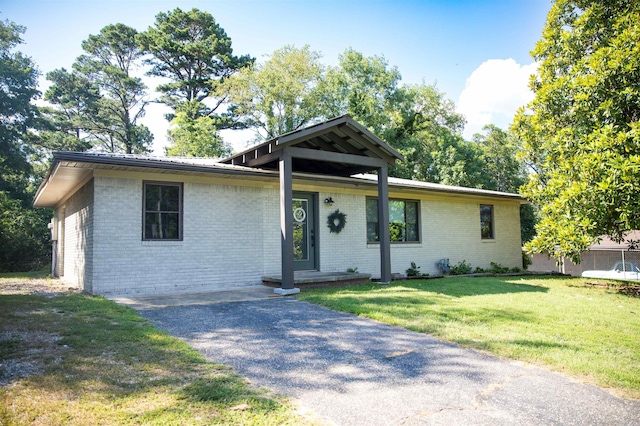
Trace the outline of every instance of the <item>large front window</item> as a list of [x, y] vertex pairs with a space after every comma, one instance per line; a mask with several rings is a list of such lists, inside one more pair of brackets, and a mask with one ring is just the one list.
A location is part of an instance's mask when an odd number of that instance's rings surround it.
[[145, 182], [143, 191], [144, 195], [143, 204], [143, 240], [182, 240], [182, 184], [178, 183], [157, 183]]
[[[419, 235], [419, 227], [418, 220], [419, 214], [417, 201], [391, 199], [389, 202], [389, 220], [390, 242], [417, 242], [420, 240]], [[379, 242], [378, 200], [374, 198], [366, 198], [366, 204], [367, 226], [367, 242]]]

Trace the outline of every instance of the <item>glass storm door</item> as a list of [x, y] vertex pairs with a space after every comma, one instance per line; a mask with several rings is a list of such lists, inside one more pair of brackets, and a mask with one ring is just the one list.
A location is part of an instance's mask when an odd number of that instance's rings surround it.
[[293, 192], [293, 233], [294, 255], [294, 270], [317, 270], [316, 253], [316, 245], [315, 214], [315, 198], [314, 194]]

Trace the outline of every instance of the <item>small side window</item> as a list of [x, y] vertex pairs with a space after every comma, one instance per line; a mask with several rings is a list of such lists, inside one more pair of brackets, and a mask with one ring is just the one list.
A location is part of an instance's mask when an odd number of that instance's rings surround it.
[[481, 238], [484, 239], [495, 239], [494, 228], [494, 213], [492, 205], [480, 205], [480, 216]]

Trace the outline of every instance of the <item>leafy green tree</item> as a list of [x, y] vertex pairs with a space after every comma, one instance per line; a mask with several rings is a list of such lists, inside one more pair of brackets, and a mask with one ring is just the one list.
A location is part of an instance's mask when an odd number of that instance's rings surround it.
[[20, 36], [24, 33], [25, 28], [9, 21], [0, 22], [0, 191], [6, 191], [13, 197], [24, 197], [27, 179], [31, 170], [27, 160], [29, 148], [24, 142], [23, 138], [28, 129], [35, 122], [37, 115], [37, 110], [31, 102], [41, 94], [37, 89], [38, 71], [30, 58], [19, 52], [15, 52], [14, 48], [23, 42]]
[[455, 105], [433, 86], [423, 84], [401, 87], [395, 91], [389, 114], [390, 120], [381, 137], [405, 155], [405, 162], [397, 165], [390, 170], [390, 175], [405, 178], [445, 184], [475, 187], [482, 187], [484, 176], [480, 150], [473, 144], [465, 142], [461, 135], [465, 122], [463, 117], [455, 112]]
[[484, 171], [484, 164], [482, 160], [481, 153], [477, 147], [466, 141], [460, 135], [445, 135], [445, 137], [436, 139], [430, 147], [431, 151], [421, 160], [422, 175], [420, 180], [449, 185], [476, 188], [486, 188], [486, 175]]
[[347, 49], [339, 58], [339, 64], [335, 67], [325, 67], [320, 61], [321, 53], [310, 50], [309, 45], [299, 49], [294, 46], [286, 46], [273, 52], [264, 63], [245, 69], [230, 79], [221, 92], [230, 94], [230, 99], [236, 107], [235, 111], [244, 117], [246, 126], [259, 130], [259, 139], [270, 138], [333, 117], [347, 113], [379, 135], [389, 123], [389, 113], [400, 76], [396, 68], [390, 68], [383, 57], [366, 57], [352, 49]]
[[234, 57], [230, 39], [211, 14], [194, 8], [187, 12], [177, 8], [170, 12], [157, 14], [155, 25], [138, 35], [138, 42], [144, 51], [151, 54], [151, 58], [144, 61], [152, 67], [148, 74], [169, 79], [168, 83], [159, 85], [157, 89], [162, 95], [161, 100], [175, 111], [183, 103], [196, 102], [199, 108], [194, 112], [192, 107], [186, 108], [192, 113], [197, 113], [192, 118], [207, 116], [214, 117], [219, 128], [231, 128], [234, 124], [233, 119], [226, 115], [218, 113], [227, 98], [219, 89], [220, 84], [238, 70], [252, 63], [253, 59], [248, 56]]
[[521, 240], [523, 243], [527, 243], [533, 239], [536, 235], [536, 231], [535, 227], [538, 221], [538, 215], [536, 207], [531, 204], [521, 204], [520, 209]]
[[53, 83], [45, 93], [44, 99], [53, 106], [40, 108], [41, 118], [40, 123], [37, 127], [39, 131], [37, 136], [34, 140], [34, 145], [38, 145], [43, 151], [84, 151], [93, 147], [94, 141], [85, 129], [96, 127], [90, 123], [99, 116], [98, 102], [101, 98], [98, 87], [83, 76], [76, 72], [72, 74], [63, 68], [47, 73], [47, 79]]
[[14, 48], [22, 42], [20, 35], [25, 32], [25, 28], [9, 21], [0, 22], [0, 271], [22, 270], [34, 267], [39, 259], [46, 258], [48, 250], [48, 242], [46, 225], [50, 215], [49, 211], [35, 211], [29, 206], [36, 182], [32, 176], [32, 169], [27, 157], [33, 152], [26, 139], [28, 129], [37, 122], [37, 110], [32, 102], [39, 96], [37, 85], [38, 72], [32, 60], [19, 52], [15, 52]]
[[[473, 140], [480, 148], [482, 152], [482, 158], [487, 179], [483, 187], [487, 189], [515, 193], [519, 192], [520, 188], [526, 181], [526, 164], [519, 158], [522, 143], [510, 132], [501, 129], [494, 125], [489, 124], [483, 128], [484, 134], [474, 134]], [[530, 204], [522, 204], [520, 208], [521, 238], [524, 243], [532, 240], [535, 235], [535, 225], [537, 221], [536, 209]]]
[[122, 24], [107, 25], [96, 35], [91, 35], [81, 44], [85, 53], [78, 58], [73, 68], [90, 83], [99, 88], [101, 96], [93, 105], [97, 110], [94, 114], [83, 114], [84, 131], [91, 135], [99, 144], [102, 149], [109, 152], [140, 153], [147, 152], [153, 138], [150, 132], [144, 125], [138, 124], [138, 120], [144, 116], [145, 108], [148, 103], [146, 99], [146, 88], [139, 77], [134, 77], [133, 72], [143, 54], [136, 41], [137, 30]]
[[26, 206], [23, 200], [11, 198], [7, 192], [0, 191], [0, 272], [24, 271], [40, 269], [48, 259], [50, 249], [49, 240], [49, 233], [47, 226], [51, 216], [51, 211], [43, 209], [36, 210]]
[[382, 134], [384, 130], [389, 124], [389, 116], [401, 77], [396, 67], [390, 67], [384, 57], [377, 56], [367, 57], [349, 47], [340, 55], [338, 67], [329, 68], [319, 90], [324, 96], [323, 102], [325, 106], [327, 116], [337, 116], [347, 113], [377, 134]]
[[273, 52], [265, 63], [245, 68], [228, 80], [225, 90], [230, 94], [230, 99], [236, 107], [236, 111], [244, 120], [247, 126], [256, 130], [258, 140], [266, 140], [301, 128], [327, 118], [319, 86], [324, 76], [324, 66], [319, 62], [320, 54], [310, 50], [309, 46], [299, 48], [289, 45]]
[[166, 155], [171, 156], [196, 157], [207, 157], [220, 158], [229, 156], [232, 152], [230, 147], [224, 143], [218, 132], [215, 122], [210, 116], [202, 116], [194, 118], [194, 114], [188, 110], [189, 107], [194, 108], [199, 108], [198, 101], [192, 101], [181, 105], [177, 109], [177, 114], [171, 123], [172, 127], [168, 132], [169, 139], [172, 143], [170, 147], [166, 148]]
[[482, 152], [482, 158], [484, 161], [484, 172], [488, 181], [484, 187], [493, 190], [516, 193], [524, 182], [524, 172], [522, 163], [517, 158], [520, 148], [519, 141], [510, 133], [501, 129], [494, 125], [490, 124], [483, 127], [484, 134], [478, 133], [473, 136], [473, 142], [479, 146]]
[[536, 227], [538, 235], [527, 245], [530, 250], [579, 261], [581, 253], [603, 233], [620, 240], [629, 230], [640, 228], [640, 90], [640, 4], [636, 1], [588, 1], [556, 0], [549, 13], [542, 37], [533, 51], [533, 58], [540, 63], [539, 74], [530, 82], [536, 98], [517, 114], [512, 129], [524, 144], [524, 158], [535, 172], [523, 188], [522, 194], [541, 206], [541, 219]]

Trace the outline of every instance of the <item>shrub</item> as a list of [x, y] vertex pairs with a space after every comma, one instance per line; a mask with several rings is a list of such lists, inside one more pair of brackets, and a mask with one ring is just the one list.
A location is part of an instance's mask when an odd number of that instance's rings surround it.
[[491, 263], [491, 268], [487, 271], [489, 272], [498, 274], [505, 273], [509, 272], [509, 268], [505, 267], [498, 263], [492, 262]]
[[0, 272], [30, 271], [39, 269], [44, 265], [50, 262], [50, 234], [47, 225], [51, 217], [51, 211], [47, 209], [34, 209], [30, 207], [25, 207], [21, 201], [10, 197], [7, 192], [0, 191]]
[[467, 274], [471, 273], [472, 269], [470, 264], [466, 263], [466, 260], [464, 260], [455, 265], [450, 266], [450, 274], [453, 275], [460, 275]]
[[415, 262], [412, 261], [410, 264], [411, 266], [406, 271], [406, 272], [407, 277], [414, 277], [423, 276], [423, 275], [420, 271], [420, 266], [417, 266]]
[[450, 275], [460, 275], [474, 273], [476, 274], [485, 273], [501, 274], [508, 273], [517, 273], [522, 272], [521, 268], [516, 267], [512, 268], [509, 268], [495, 262], [490, 262], [491, 268], [486, 269], [479, 267], [472, 269], [471, 265], [464, 260], [457, 264], [450, 267]]
[[522, 266], [523, 270], [527, 270], [530, 265], [532, 264], [532, 260], [530, 256], [523, 250], [522, 251]]

